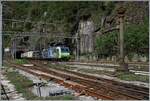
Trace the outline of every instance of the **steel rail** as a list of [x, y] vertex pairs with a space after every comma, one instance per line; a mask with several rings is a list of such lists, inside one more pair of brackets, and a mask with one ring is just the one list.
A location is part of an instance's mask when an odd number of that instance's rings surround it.
[[[148, 93], [141, 91], [127, 88], [121, 86], [119, 87], [115, 85], [111, 84], [108, 84], [108, 82], [106, 79], [104, 84], [104, 82], [98, 82], [102, 80], [97, 81], [97, 78], [96, 80], [88, 79], [89, 81], [95, 83], [93, 84], [98, 83], [102, 84], [102, 86], [107, 87], [107, 85], [109, 89], [110, 88], [113, 92], [114, 90], [109, 87], [111, 86], [115, 86], [112, 88], [117, 88], [115, 89], [117, 93], [123, 94], [127, 96], [130, 96], [127, 94], [130, 93], [131, 94], [130, 97], [135, 97], [131, 95], [135, 95], [136, 97], [136, 94], [141, 96], [142, 94], [142, 96], [147, 95], [148, 95]], [[68, 77], [72, 74], [74, 74], [74, 72], [68, 73], [71, 71], [67, 72], [67, 77]], [[44, 68], [45, 69], [45, 73], [46, 72], [50, 69], [46, 69], [46, 67], [45, 68], [44, 67], [44, 66], [41, 67]], [[77, 73], [77, 75], [82, 77], [84, 76], [80, 74], [82, 73]], [[62, 75], [58, 74], [56, 72], [52, 74], [56, 74], [61, 76]], [[88, 75], [87, 76], [84, 80], [86, 80], [86, 78], [89, 78]], [[123, 91], [125, 92], [127, 93], [123, 93]], [[37, 64], [36, 66], [38, 66]], [[64, 72], [66, 72], [65, 70]], [[71, 76], [70, 78], [72, 78]], [[94, 77], [93, 79], [95, 79]], [[110, 83], [112, 83], [111, 81]]]
[[[99, 80], [105, 82], [107, 82], [108, 83], [109, 81], [109, 85], [111, 83], [112, 84], [120, 86], [118, 85], [123, 86], [126, 88], [129, 88], [136, 89], [138, 93], [139, 92], [144, 91], [144, 92], [148, 92], [148, 89], [147, 88], [135, 85], [128, 84], [120, 82], [117, 82], [113, 80], [103, 78], [97, 77], [93, 75], [88, 75], [81, 73], [80, 73], [73, 71], [59, 68], [54, 68], [58, 70], [59, 70], [72, 74], [79, 75], [83, 77], [92, 79]], [[32, 63], [37, 66], [39, 66], [37, 65], [43, 66], [45, 65], [40, 65], [41, 64], [41, 60], [39, 61], [40, 60], [36, 60], [37, 62], [36, 61], [36, 65], [34, 62], [35, 60], [31, 60], [32, 62], [30, 63]], [[38, 63], [40, 62], [40, 64]], [[47, 68], [46, 66], [45, 68]]]
[[[136, 96], [129, 95], [125, 93], [121, 92], [119, 92], [116, 88], [116, 92], [114, 89], [110, 89], [109, 87], [105, 85], [100, 84], [102, 85], [100, 87], [99, 82], [97, 85], [96, 83], [98, 82], [91, 81], [84, 79], [78, 78], [68, 75], [61, 74], [60, 72], [52, 71], [50, 72], [50, 70], [43, 68], [45, 69], [41, 68], [37, 68], [37, 67], [38, 66], [34, 67], [34, 69], [39, 70], [40, 70], [46, 73], [51, 73], [52, 75], [56, 75], [60, 77], [67, 78], [65, 77], [69, 78], [67, 77], [71, 78], [71, 80], [76, 82], [75, 80], [80, 80], [78, 82], [80, 82], [80, 83], [89, 87], [93, 86], [91, 87], [95, 89], [102, 88], [104, 89], [108, 88], [109, 90], [106, 92], [115, 92], [113, 93], [117, 94], [115, 93], [123, 95], [120, 97], [124, 96], [125, 98], [125, 95], [127, 99], [132, 99], [130, 98], [135, 99], [141, 99], [142, 96], [134, 97]], [[114, 95], [115, 99], [119, 98], [118, 97], [118, 96], [115, 97]], [[101, 93], [103, 92], [98, 92]], [[102, 89], [98, 89], [100, 90]]]
[[[77, 88], [77, 87], [81, 89], [75, 89], [76, 91], [80, 90], [84, 91], [83, 90], [87, 91], [84, 93], [88, 93], [86, 94], [96, 97], [100, 99], [105, 99], [109, 100], [107, 99], [112, 100], [114, 99], [108, 96], [106, 96], [102, 94], [97, 93], [97, 91], [95, 90], [88, 89], [87, 87], [81, 86], [81, 84], [73, 82], [74, 83], [69, 83], [65, 81], [67, 80], [60, 79], [46, 75], [42, 74], [39, 74], [33, 71], [34, 69], [32, 68], [26, 68], [19, 66], [12, 64], [14, 65], [10, 64], [8, 65], [10, 65], [17, 68], [32, 74], [38, 76], [46, 78], [49, 80], [51, 78], [55, 79], [55, 81], [63, 85], [65, 84], [66, 87], [66, 83], [68, 86], [69, 84], [71, 88], [75, 88], [73, 87]], [[31, 69], [32, 71], [30, 71]]]

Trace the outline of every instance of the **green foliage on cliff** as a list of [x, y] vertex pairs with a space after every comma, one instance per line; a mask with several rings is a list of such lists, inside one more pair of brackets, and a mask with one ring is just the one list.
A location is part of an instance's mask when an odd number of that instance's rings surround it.
[[148, 17], [144, 19], [144, 23], [142, 24], [137, 25], [133, 24], [127, 25], [125, 31], [125, 46], [126, 54], [135, 53], [142, 55], [148, 55], [149, 45], [149, 26], [148, 28], [149, 24]]
[[[54, 23], [53, 27], [54, 26], [56, 31], [58, 28], [65, 33], [66, 32], [73, 32], [75, 29], [76, 24], [77, 24], [80, 19], [85, 19], [87, 16], [92, 15], [92, 18], [96, 19], [95, 23], [96, 22], [100, 22], [99, 14], [101, 15], [104, 13], [102, 12], [109, 13], [108, 11], [112, 9], [105, 7], [105, 5], [111, 5], [114, 3], [110, 2], [102, 2], [92, 1], [94, 2], [86, 1], [82, 1], [78, 2], [70, 1], [67, 2], [63, 1], [53, 1], [49, 2], [4, 2], [5, 5], [4, 10], [4, 18], [19, 19], [32, 21], [41, 22], [39, 21], [44, 21], [48, 23]], [[25, 29], [29, 30], [31, 29], [35, 26], [33, 24], [29, 29], [29, 25], [27, 25], [28, 28]], [[19, 28], [21, 31], [23, 26]], [[12, 28], [11, 27], [10, 25], [8, 29]], [[56, 25], [55, 27], [54, 25]]]
[[[144, 55], [148, 56], [149, 44], [149, 31], [148, 26], [149, 26], [148, 24], [149, 20], [148, 22], [148, 17], [145, 17], [144, 22], [141, 24], [126, 24], [125, 26], [124, 35], [124, 39], [125, 47], [124, 45], [125, 55], [129, 55], [134, 54]], [[113, 55], [117, 55], [117, 52], [119, 52], [119, 44], [117, 42], [119, 38], [118, 39], [117, 33], [119, 36], [119, 30], [118, 32], [116, 31], [117, 32], [112, 32], [106, 35], [100, 36], [97, 40], [96, 44], [97, 50], [98, 53], [103, 55], [108, 54], [109, 54], [109, 56]]]
[[111, 32], [113, 33], [109, 33], [109, 34], [98, 37], [96, 41], [96, 50], [99, 55], [104, 55], [106, 56], [111, 55], [109, 56], [116, 54], [117, 52], [116, 48], [117, 44], [117, 39], [118, 35], [117, 37], [117, 32]]

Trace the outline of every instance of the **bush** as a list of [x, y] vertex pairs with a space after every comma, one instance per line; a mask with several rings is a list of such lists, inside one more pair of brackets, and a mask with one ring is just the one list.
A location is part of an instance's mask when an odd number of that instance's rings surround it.
[[16, 58], [15, 63], [20, 64], [24, 64], [28, 63], [26, 59], [17, 59]]

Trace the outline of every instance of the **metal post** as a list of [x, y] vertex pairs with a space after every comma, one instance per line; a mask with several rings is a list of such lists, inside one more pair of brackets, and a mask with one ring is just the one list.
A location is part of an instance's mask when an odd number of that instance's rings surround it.
[[2, 45], [2, 2], [0, 2], [0, 67], [2, 67], [2, 50], [3, 52]]
[[79, 61], [79, 53], [80, 49], [78, 48], [80, 48], [79, 43], [80, 45], [79, 40], [79, 36], [77, 32], [76, 43], [76, 61]]
[[40, 90], [41, 83], [36, 84], [38, 85], [39, 96], [41, 97], [41, 88]]
[[121, 63], [124, 63], [124, 40], [123, 27], [123, 17], [121, 17], [119, 18], [120, 24], [120, 36], [119, 34], [120, 40], [120, 57], [121, 61], [120, 59]]
[[123, 19], [124, 19], [125, 10], [122, 6], [118, 11], [120, 25], [119, 28], [119, 34], [120, 32], [119, 37], [120, 43], [119, 41], [120, 53], [120, 68], [118, 70], [128, 71], [128, 66], [129, 65], [125, 64], [124, 59], [124, 29], [123, 31], [124, 27], [124, 23]]
[[16, 59], [16, 38], [14, 38], [13, 41], [13, 59]]
[[79, 62], [80, 60], [80, 55], [79, 57], [80, 53], [80, 41], [79, 36], [77, 41], [78, 45], [77, 52], [77, 58]]
[[15, 58], [14, 53], [15, 51], [14, 50], [15, 48], [14, 39], [12, 39], [12, 56], [14, 60]]

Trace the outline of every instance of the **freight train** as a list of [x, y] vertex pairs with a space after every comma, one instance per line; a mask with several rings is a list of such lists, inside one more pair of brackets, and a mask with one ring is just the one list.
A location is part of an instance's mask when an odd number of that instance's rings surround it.
[[25, 52], [21, 54], [21, 58], [25, 58], [36, 59], [40, 59], [55, 60], [69, 60], [70, 58], [70, 51], [68, 47], [60, 46], [56, 47], [50, 47], [46, 49], [44, 49], [41, 51], [31, 51]]

